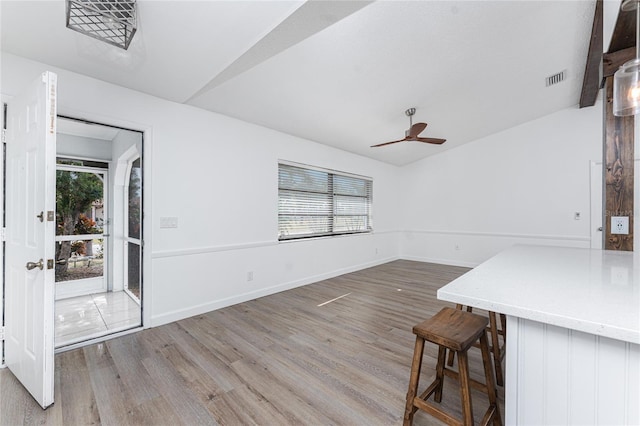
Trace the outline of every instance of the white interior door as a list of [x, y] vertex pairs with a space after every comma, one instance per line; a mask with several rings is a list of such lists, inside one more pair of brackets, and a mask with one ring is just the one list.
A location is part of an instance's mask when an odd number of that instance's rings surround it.
[[590, 224], [591, 248], [596, 249], [602, 249], [603, 245], [603, 190], [602, 181], [603, 177], [602, 170], [602, 162], [591, 162], [590, 171], [590, 216], [591, 220]]
[[45, 72], [26, 91], [9, 102], [7, 114], [6, 185], [6, 227], [5, 278], [5, 361], [7, 366], [44, 409], [53, 403], [54, 389], [54, 297], [55, 177], [56, 127], [56, 73]]

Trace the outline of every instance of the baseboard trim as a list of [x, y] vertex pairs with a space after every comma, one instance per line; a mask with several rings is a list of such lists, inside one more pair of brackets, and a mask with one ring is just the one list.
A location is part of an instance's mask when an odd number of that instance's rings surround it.
[[414, 256], [400, 256], [400, 258], [404, 260], [438, 264], [451, 266], [455, 266], [473, 268], [479, 265], [482, 262], [470, 262], [458, 260], [450, 259], [437, 258]]
[[400, 259], [398, 256], [394, 256], [344, 268], [338, 269], [330, 272], [308, 277], [301, 279], [280, 284], [250, 292], [237, 295], [223, 299], [212, 301], [159, 315], [152, 315], [150, 327], [154, 327], [223, 308], [280, 292], [310, 284], [327, 279], [379, 265]]

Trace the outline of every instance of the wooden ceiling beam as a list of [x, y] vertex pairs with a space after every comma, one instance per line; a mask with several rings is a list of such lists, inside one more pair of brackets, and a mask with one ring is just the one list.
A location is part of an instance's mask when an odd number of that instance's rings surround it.
[[626, 12], [620, 9], [618, 15], [607, 54], [608, 53], [612, 53], [632, 47], [635, 47], [636, 15], [635, 10]]
[[602, 60], [603, 44], [603, 0], [596, 0], [596, 4], [589, 47], [583, 80], [581, 95], [579, 104], [580, 108], [591, 106], [595, 104], [601, 84], [600, 69], [600, 65]]
[[603, 80], [607, 77], [612, 76], [618, 69], [622, 65], [626, 62], [630, 60], [635, 58], [636, 53], [634, 45], [625, 49], [616, 51], [611, 53], [605, 53], [603, 56]]
[[636, 53], [635, 46], [636, 42], [635, 38], [636, 26], [636, 14], [635, 10], [626, 12], [620, 9], [617, 18], [608, 51], [603, 56], [602, 82], [600, 87], [604, 87], [604, 80], [615, 73], [621, 65], [635, 57]]

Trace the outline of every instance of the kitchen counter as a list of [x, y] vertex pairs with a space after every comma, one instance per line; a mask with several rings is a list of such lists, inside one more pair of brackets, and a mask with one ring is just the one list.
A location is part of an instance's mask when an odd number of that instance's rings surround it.
[[640, 252], [620, 252], [572, 248], [536, 246], [515, 246], [492, 258], [454, 281], [438, 290], [437, 297], [442, 300], [473, 306], [483, 309], [632, 343], [640, 344]]
[[501, 253], [438, 290], [439, 299], [505, 314], [507, 318], [505, 389], [505, 423], [509, 425], [586, 425], [608, 424], [635, 425], [640, 424], [640, 328], [640, 253], [556, 247], [530, 246], [515, 246]]

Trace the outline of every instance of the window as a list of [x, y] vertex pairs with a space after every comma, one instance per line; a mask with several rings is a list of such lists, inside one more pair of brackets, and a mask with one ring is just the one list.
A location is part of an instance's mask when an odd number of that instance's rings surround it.
[[278, 214], [279, 240], [286, 240], [313, 237], [372, 232], [371, 212], [372, 202], [372, 182], [370, 178], [300, 165], [294, 165], [287, 163], [279, 163], [279, 193]]

